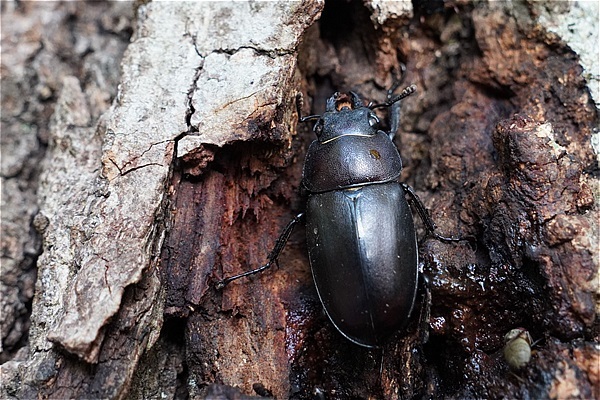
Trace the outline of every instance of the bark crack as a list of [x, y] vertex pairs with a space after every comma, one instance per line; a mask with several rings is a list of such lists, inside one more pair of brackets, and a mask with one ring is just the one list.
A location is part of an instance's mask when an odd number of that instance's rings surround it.
[[294, 54], [295, 50], [293, 49], [287, 49], [277, 48], [269, 50], [263, 49], [257, 47], [244, 45], [236, 48], [224, 48], [216, 49], [211, 52], [219, 54], [225, 54], [232, 55], [243, 49], [249, 49], [254, 51], [257, 55], [266, 56], [270, 58], [275, 59], [278, 57]]
[[172, 138], [168, 140], [161, 141], [159, 142], [153, 143], [145, 150], [139, 155], [126, 162], [123, 166], [119, 166], [115, 160], [111, 157], [107, 159], [119, 170], [119, 176], [124, 176], [134, 171], [151, 166], [162, 166], [163, 164], [156, 162], [152, 162], [140, 165], [137, 165], [127, 169], [126, 168], [137, 160], [141, 158], [153, 148], [154, 146], [173, 141]]

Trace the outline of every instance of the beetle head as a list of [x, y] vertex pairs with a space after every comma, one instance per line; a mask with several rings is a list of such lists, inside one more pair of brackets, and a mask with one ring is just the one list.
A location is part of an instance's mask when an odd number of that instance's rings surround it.
[[353, 92], [345, 93], [335, 92], [327, 101], [326, 111], [329, 112], [340, 111], [343, 109], [356, 109], [364, 106], [360, 98], [357, 94]]
[[379, 120], [373, 111], [367, 107], [365, 107], [357, 94], [353, 92], [347, 94], [337, 92], [327, 100], [326, 112], [322, 115], [314, 126], [314, 130], [318, 139], [321, 143], [343, 136], [370, 136], [376, 134], [378, 129]]

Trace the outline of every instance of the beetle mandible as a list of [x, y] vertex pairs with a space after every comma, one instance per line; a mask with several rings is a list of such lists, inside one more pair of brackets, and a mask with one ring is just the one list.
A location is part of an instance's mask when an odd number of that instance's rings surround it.
[[[399, 95], [393, 95], [399, 81], [388, 91], [387, 102], [364, 105], [356, 93], [343, 94], [336, 92], [327, 101], [325, 113], [301, 117], [301, 96], [297, 95], [298, 122], [317, 121], [313, 129], [317, 137], [309, 146], [303, 169], [302, 185], [309, 194], [305, 213], [300, 213], [285, 227], [268, 256], [268, 262], [259, 268], [226, 278], [217, 283], [219, 290], [234, 280], [263, 271], [274, 264], [278, 266], [278, 259], [295, 225], [305, 218], [307, 246], [313, 278], [319, 297], [328, 317], [341, 334], [356, 344], [367, 347], [380, 347], [392, 335], [406, 324], [414, 305], [418, 282], [418, 261], [417, 242], [413, 219], [406, 194], [423, 221], [428, 233], [443, 241], [460, 240], [441, 236], [435, 232], [435, 226], [423, 205], [411, 187], [398, 181], [402, 168], [401, 159], [393, 140], [399, 125], [400, 101], [416, 91], [416, 85], [407, 86]], [[390, 108], [390, 129], [387, 133], [379, 129], [379, 120], [373, 110], [379, 108]]]

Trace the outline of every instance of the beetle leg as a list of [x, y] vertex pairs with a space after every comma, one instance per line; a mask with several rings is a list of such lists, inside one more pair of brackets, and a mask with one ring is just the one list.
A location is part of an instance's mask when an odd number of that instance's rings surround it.
[[265, 264], [255, 269], [236, 275], [225, 278], [217, 282], [215, 286], [219, 290], [223, 288], [231, 282], [240, 278], [256, 274], [266, 270], [274, 264], [278, 267], [278, 259], [286, 244], [296, 224], [302, 220], [304, 216], [304, 213], [300, 213], [289, 222], [276, 241], [274, 247], [268, 256], [268, 262]]
[[302, 116], [303, 97], [301, 92], [298, 92], [296, 96], [296, 108], [298, 116], [298, 122], [304, 122], [317, 119], [321, 117], [320, 115], [316, 115]]
[[399, 74], [400, 76], [396, 78], [394, 82], [390, 88], [387, 92], [387, 100], [390, 100], [393, 96], [393, 94], [404, 81], [406, 76], [406, 65], [400, 61], [399, 66], [399, 70], [400, 68]]
[[[393, 140], [398, 130], [400, 122], [400, 102], [398, 101], [391, 106], [389, 119], [390, 123], [390, 129], [388, 135], [392, 141]], [[402, 63], [400, 65], [400, 76], [393, 84], [387, 92], [386, 102], [388, 103], [392, 100], [394, 93], [402, 83], [406, 76], [406, 65]]]
[[424, 292], [421, 301], [422, 301], [419, 319], [420, 324], [421, 336], [420, 334], [421, 341], [419, 341], [423, 344], [427, 343], [429, 338], [429, 328], [430, 318], [432, 299], [429, 281], [428, 277], [423, 274], [419, 274], [419, 281], [422, 288]]
[[415, 92], [417, 89], [416, 85], [412, 84], [404, 89], [401, 93], [392, 97], [392, 92], [395, 88], [395, 85], [388, 93], [388, 98], [385, 102], [378, 104], [372, 104], [367, 107], [373, 110], [379, 108], [387, 107], [391, 107], [390, 114], [390, 129], [387, 135], [393, 140], [397, 131], [399, 126], [400, 116], [400, 100], [401, 100]]
[[[401, 111], [400, 102], [398, 101], [391, 106], [389, 119], [390, 129], [388, 135], [392, 141], [397, 133], [399, 127], [400, 121], [400, 113]], [[390, 98], [391, 92], [388, 92], [388, 102]]]
[[408, 184], [400, 182], [403, 188], [404, 188], [405, 192], [409, 194], [411, 204], [413, 204], [425, 226], [428, 233], [440, 241], [449, 242], [460, 241], [464, 239], [451, 237], [442, 236], [436, 232], [437, 227], [429, 215], [427, 210], [412, 188]]

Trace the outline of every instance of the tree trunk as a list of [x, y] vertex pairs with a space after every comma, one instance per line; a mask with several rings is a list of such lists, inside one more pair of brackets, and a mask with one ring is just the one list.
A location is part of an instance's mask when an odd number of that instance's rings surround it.
[[[2, 398], [242, 398], [250, 395], [283, 398], [402, 398], [425, 397], [484, 398], [596, 398], [600, 396], [598, 192], [598, 91], [598, 25], [598, 7], [594, 2], [428, 2], [422, 7], [407, 1], [304, 2], [2, 3]], [[369, 350], [350, 343], [337, 332], [323, 312], [312, 281], [302, 225], [291, 236], [275, 268], [217, 289], [219, 279], [263, 265], [282, 228], [305, 207], [300, 185], [304, 155], [314, 136], [309, 123], [297, 124], [295, 94], [303, 93], [305, 114], [323, 114], [325, 99], [336, 91], [356, 91], [367, 101], [381, 102], [405, 63], [404, 82], [417, 84], [418, 93], [402, 101], [401, 127], [396, 140], [404, 165], [402, 179], [416, 189], [442, 234], [466, 238], [450, 245], [419, 234], [420, 267], [428, 282], [422, 285], [411, 320], [383, 349]], [[509, 367], [503, 355], [504, 335], [517, 326], [527, 329], [534, 341], [532, 359], [520, 370]]]

